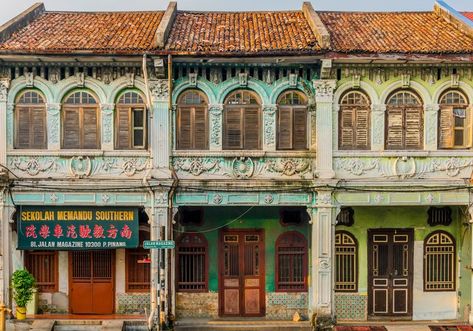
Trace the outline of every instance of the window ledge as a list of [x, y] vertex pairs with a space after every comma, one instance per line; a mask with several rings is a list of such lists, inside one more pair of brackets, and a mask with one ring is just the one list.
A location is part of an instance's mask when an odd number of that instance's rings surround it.
[[83, 157], [150, 157], [150, 152], [146, 150], [115, 150], [111, 151], [95, 150], [26, 150], [22, 150], [18, 149], [16, 150], [10, 150], [7, 152], [7, 156], [32, 156], [43, 157], [47, 156], [66, 157], [82, 156]]
[[174, 150], [172, 156], [175, 157], [252, 157], [256, 158], [271, 157], [280, 157], [303, 158], [314, 158], [317, 152], [313, 151], [251, 151], [247, 150], [227, 151], [222, 151], [196, 150]]
[[473, 155], [471, 150], [458, 150], [448, 150], [426, 151], [411, 151], [407, 150], [387, 151], [374, 151], [354, 150], [334, 151], [333, 154], [334, 157], [470, 157]]

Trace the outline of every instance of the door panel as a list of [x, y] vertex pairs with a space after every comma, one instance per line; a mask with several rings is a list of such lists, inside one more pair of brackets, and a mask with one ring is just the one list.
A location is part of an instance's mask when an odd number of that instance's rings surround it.
[[263, 316], [265, 312], [264, 273], [264, 240], [262, 230], [229, 230], [221, 232], [220, 243], [221, 248], [220, 263], [220, 280], [219, 278], [220, 289], [219, 293], [220, 299], [220, 315], [227, 316]]
[[370, 316], [398, 316], [403, 317], [412, 315], [412, 282], [413, 248], [413, 231], [400, 229], [374, 229], [368, 231], [369, 241], [368, 240], [369, 267], [369, 294], [368, 307]]

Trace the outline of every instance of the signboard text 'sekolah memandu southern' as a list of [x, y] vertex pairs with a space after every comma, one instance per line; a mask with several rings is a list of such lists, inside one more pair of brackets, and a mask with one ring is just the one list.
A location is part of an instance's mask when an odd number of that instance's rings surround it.
[[18, 211], [18, 249], [29, 250], [72, 250], [95, 249], [134, 248], [138, 246], [139, 240], [138, 209], [129, 207], [77, 207], [19, 206]]

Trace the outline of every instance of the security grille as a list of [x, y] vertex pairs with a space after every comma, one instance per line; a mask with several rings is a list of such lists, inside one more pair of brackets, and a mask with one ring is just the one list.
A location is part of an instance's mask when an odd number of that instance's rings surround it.
[[335, 238], [335, 251], [336, 273], [335, 290], [342, 292], [353, 292], [357, 290], [357, 245], [356, 241], [350, 233], [342, 231], [337, 231]]
[[453, 239], [450, 234], [442, 231], [438, 231], [433, 233], [425, 239], [424, 250], [424, 291], [455, 291], [455, 244]]

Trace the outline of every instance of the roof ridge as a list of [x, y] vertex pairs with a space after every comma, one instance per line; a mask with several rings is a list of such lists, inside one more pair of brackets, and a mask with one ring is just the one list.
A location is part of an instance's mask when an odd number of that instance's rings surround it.
[[302, 10], [295, 9], [293, 10], [281, 10], [273, 11], [265, 10], [257, 11], [259, 10], [251, 11], [208, 11], [188, 10], [178, 10], [177, 13], [201, 14], [229, 14], [250, 13], [280, 13], [297, 12], [302, 13]]
[[387, 14], [385, 15], [392, 14], [432, 14], [435, 12], [431, 11], [341, 11], [321, 10], [316, 10], [317, 13], [331, 13], [352, 14]]
[[45, 11], [44, 14], [124, 14], [145, 13], [163, 13], [166, 11], [164, 10], [147, 10], [137, 11], [129, 10], [125, 10], [123, 11]]

